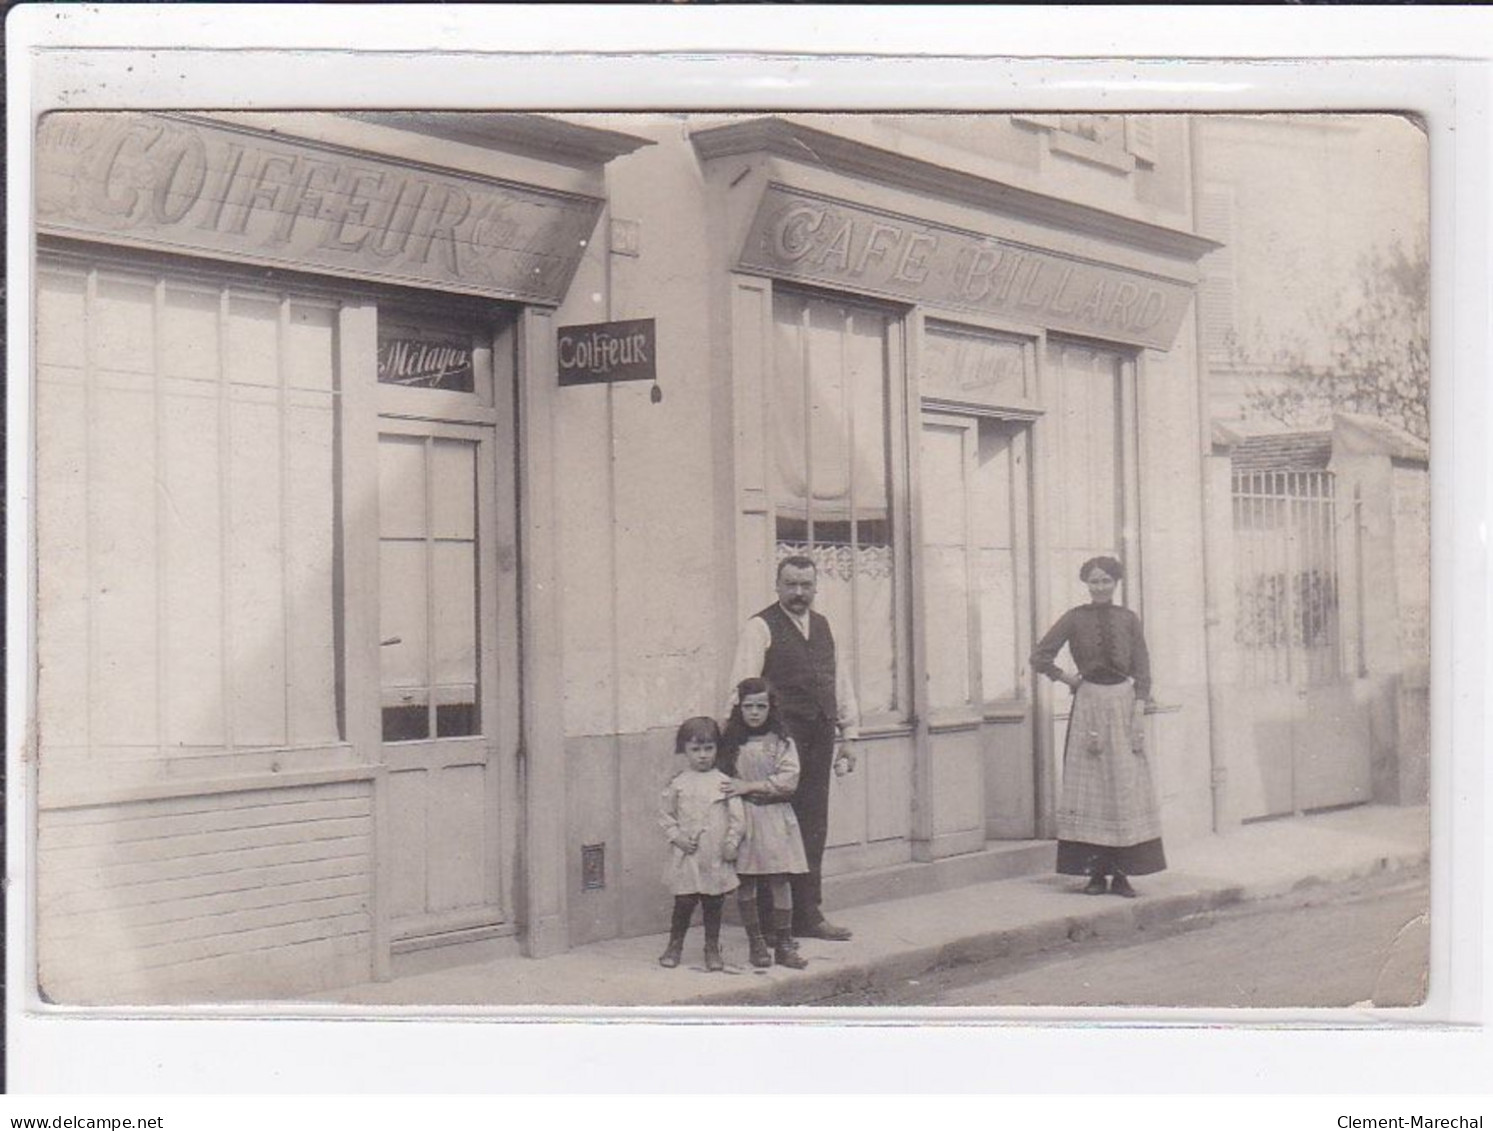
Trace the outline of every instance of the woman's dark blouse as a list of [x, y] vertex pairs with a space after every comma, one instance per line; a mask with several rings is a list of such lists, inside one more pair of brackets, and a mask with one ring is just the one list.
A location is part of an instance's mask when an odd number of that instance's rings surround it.
[[1139, 618], [1130, 609], [1110, 604], [1090, 604], [1073, 608], [1064, 613], [1038, 644], [1032, 656], [1033, 668], [1053, 679], [1060, 679], [1064, 673], [1053, 661], [1066, 643], [1080, 675], [1097, 682], [1114, 683], [1128, 677], [1134, 680], [1137, 698], [1149, 700], [1151, 690], [1151, 677], [1149, 657]]

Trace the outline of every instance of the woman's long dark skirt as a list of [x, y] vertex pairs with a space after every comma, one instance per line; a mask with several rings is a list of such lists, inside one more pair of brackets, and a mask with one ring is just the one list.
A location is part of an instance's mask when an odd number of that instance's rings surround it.
[[1139, 844], [1121, 847], [1097, 845], [1086, 842], [1059, 840], [1056, 873], [1067, 875], [1120, 874], [1131, 876], [1147, 875], [1165, 870], [1167, 866], [1161, 838], [1157, 838]]

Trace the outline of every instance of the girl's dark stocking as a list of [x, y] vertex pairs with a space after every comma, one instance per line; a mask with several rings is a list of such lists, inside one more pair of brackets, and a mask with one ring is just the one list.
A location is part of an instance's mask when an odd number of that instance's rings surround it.
[[688, 931], [699, 896], [694, 894], [675, 895], [675, 900], [669, 940], [665, 950], [658, 960], [660, 965], [670, 968], [677, 967], [681, 959], [684, 939]]
[[758, 880], [754, 877], [743, 878], [738, 894], [738, 907], [742, 923], [748, 937], [749, 949], [749, 962], [755, 967], [768, 967], [772, 965], [772, 952], [764, 937], [760, 918], [757, 888]]
[[775, 930], [774, 961], [778, 965], [794, 969], [803, 969], [808, 963], [799, 952], [797, 941], [792, 936], [791, 927], [792, 907], [787, 908], [775, 908], [773, 914]]
[[702, 895], [705, 938], [704, 951], [705, 963], [707, 971], [719, 971], [725, 969], [719, 943], [724, 895]]

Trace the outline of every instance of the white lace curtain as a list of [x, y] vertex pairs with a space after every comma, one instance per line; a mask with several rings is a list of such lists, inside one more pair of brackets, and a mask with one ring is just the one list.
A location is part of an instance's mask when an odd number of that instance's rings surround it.
[[800, 554], [814, 559], [820, 575], [816, 608], [831, 620], [843, 662], [849, 661], [864, 714], [888, 713], [896, 709], [896, 667], [893, 607], [895, 578], [888, 494], [886, 319], [881, 313], [826, 300], [789, 294], [775, 298], [775, 383], [772, 396], [773, 500], [777, 516], [777, 558]]

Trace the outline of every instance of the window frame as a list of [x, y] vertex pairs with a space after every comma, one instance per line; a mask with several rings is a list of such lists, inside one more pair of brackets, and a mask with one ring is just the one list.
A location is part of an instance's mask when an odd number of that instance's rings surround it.
[[[909, 346], [910, 308], [851, 294], [768, 279], [766, 290], [765, 380], [761, 391], [765, 436], [770, 436], [773, 392], [777, 388], [775, 336], [777, 329], [775, 310], [779, 297], [797, 297], [812, 302], [826, 302], [883, 318], [884, 398], [883, 440], [887, 478], [887, 502], [892, 568], [891, 607], [894, 708], [890, 711], [867, 711], [859, 682], [859, 627], [853, 620], [850, 626], [834, 625], [840, 657], [853, 656], [852, 681], [862, 713], [860, 731], [867, 735], [906, 734], [913, 730], [919, 705], [913, 690], [920, 661], [913, 653], [911, 579], [913, 554], [910, 527], [912, 490], [909, 448], [909, 397], [915, 394]], [[764, 503], [769, 545], [766, 563], [770, 590], [776, 586], [778, 508], [769, 488]]]
[[[1044, 397], [1044, 369], [1049, 333], [1042, 326], [979, 313], [920, 306], [912, 320], [920, 358], [931, 323], [935, 332], [943, 328], [974, 336], [985, 335], [1022, 345], [1027, 366], [1027, 397], [1021, 401], [983, 402], [921, 394], [921, 363], [918, 386], [909, 391], [919, 417], [934, 414], [962, 416], [979, 424], [992, 420], [1012, 427], [1013, 454], [1019, 454], [1026, 464], [1020, 483], [1012, 486], [1022, 494], [1022, 506], [1011, 514], [1017, 561], [1016, 623], [1020, 643], [1016, 660], [1018, 694], [1013, 697], [992, 697], [984, 695], [984, 672], [979, 669], [974, 706], [985, 722], [1011, 722], [1026, 718], [1037, 702], [1031, 692], [1028, 654], [1037, 637], [1040, 608], [1046, 603], [1038, 548], [1042, 543], [1042, 514], [1037, 502], [1042, 481], [1038, 466], [1041, 422], [1049, 407]], [[983, 668], [982, 637], [974, 636], [977, 656]], [[977, 615], [974, 625], [982, 633], [984, 627]], [[923, 583], [919, 564], [919, 586]]]
[[[1154, 167], [1157, 161], [1157, 146], [1154, 114], [1114, 113], [1030, 113], [1011, 115], [1012, 122], [1039, 131], [1048, 138], [1048, 151], [1128, 174]], [[1101, 141], [1070, 127], [1065, 118], [1117, 119], [1119, 127], [1108, 141]]]
[[[227, 347], [222, 318], [236, 299], [274, 304], [279, 363], [276, 384], [262, 386], [282, 411], [303, 394], [325, 395], [330, 413], [331, 474], [327, 487], [331, 514], [329, 628], [333, 647], [332, 724], [336, 735], [296, 738], [288, 706], [295, 686], [287, 674], [283, 694], [287, 703], [284, 742], [244, 742], [229, 722], [233, 660], [224, 643], [224, 730], [222, 742], [208, 745], [174, 745], [159, 701], [167, 694], [159, 671], [166, 662], [162, 644], [173, 623], [157, 594], [157, 708], [154, 741], [127, 758], [108, 756], [118, 748], [89, 735], [82, 759], [69, 748], [52, 746], [48, 767], [40, 780], [46, 805], [95, 804], [138, 795], [155, 797], [183, 785], [238, 775], [359, 774], [349, 764], [356, 745], [349, 711], [351, 654], [347, 562], [350, 534], [346, 519], [346, 480], [340, 454], [348, 441], [355, 366], [344, 339], [345, 295], [292, 272], [262, 272], [223, 263], [204, 264], [173, 256], [143, 253], [49, 238], [41, 241], [32, 264], [31, 293], [35, 303], [45, 275], [81, 275], [89, 302], [102, 279], [151, 289], [156, 355], [161, 351], [162, 304], [168, 292], [215, 296], [218, 307], [218, 363]], [[296, 305], [327, 311], [331, 337], [330, 386], [323, 392], [293, 383], [286, 365], [286, 324]], [[158, 422], [171, 380], [157, 360], [149, 393]], [[92, 374], [95, 330], [89, 321], [77, 329], [86, 338], [83, 374]], [[40, 381], [39, 321], [33, 317], [30, 381]], [[232, 396], [228, 374], [219, 368], [215, 382], [225, 399]], [[289, 583], [282, 558], [280, 573], [282, 592]], [[290, 423], [282, 418], [277, 425], [284, 437]], [[90, 705], [99, 693], [91, 687], [86, 693]], [[156, 544], [157, 572], [164, 548]], [[282, 647], [291, 648], [288, 626]], [[47, 566], [33, 557], [33, 570]], [[281, 475], [288, 474], [281, 450]], [[56, 614], [39, 608], [42, 618]], [[154, 440], [159, 458], [159, 429]]]
[[[1123, 584], [1124, 606], [1143, 618], [1143, 570], [1141, 528], [1142, 514], [1140, 403], [1144, 352], [1141, 348], [1077, 335], [1054, 333], [1042, 337], [1042, 393], [1045, 406], [1052, 408], [1051, 382], [1059, 379], [1059, 368], [1051, 362], [1050, 353], [1066, 345], [1111, 356], [1116, 360], [1115, 385], [1116, 464], [1122, 479], [1115, 496], [1115, 525], [1117, 545], [1105, 552], [1117, 552], [1125, 564], [1126, 576]], [[1041, 509], [1054, 513], [1052, 492], [1060, 489], [1051, 479]], [[1048, 610], [1049, 625], [1067, 605], [1059, 597]], [[1045, 434], [1039, 442], [1048, 448], [1060, 446]], [[1067, 549], [1049, 540], [1047, 544], [1054, 550]], [[1049, 578], [1056, 583], [1067, 584], [1066, 578]], [[1051, 561], [1044, 568], [1051, 575]]]

